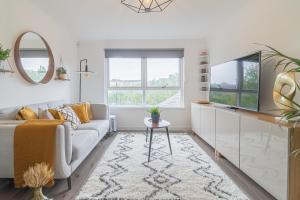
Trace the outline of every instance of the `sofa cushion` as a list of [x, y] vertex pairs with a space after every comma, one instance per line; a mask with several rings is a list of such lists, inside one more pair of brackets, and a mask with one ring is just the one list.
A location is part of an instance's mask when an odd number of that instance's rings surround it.
[[59, 119], [61, 119], [61, 116], [63, 116], [63, 118], [66, 122], [67, 121], [71, 122], [71, 127], [74, 129], [78, 129], [81, 123], [80, 120], [76, 114], [71, 107], [67, 106], [62, 108], [49, 109], [49, 111], [55, 118], [58, 116], [53, 115], [53, 110], [58, 112]]
[[65, 100], [59, 100], [61, 101], [48, 102], [47, 104], [48, 108], [54, 108], [61, 107], [68, 102]]
[[33, 111], [30, 107], [24, 107], [20, 109], [16, 118], [18, 119], [18, 115], [20, 115], [23, 120], [29, 120], [38, 119], [38, 117], [37, 112]]
[[91, 120], [89, 123], [81, 124], [81, 126], [77, 129], [82, 130], [96, 130], [98, 132], [98, 136], [102, 138], [105, 135], [109, 128], [109, 121], [107, 120]]
[[81, 122], [82, 123], [86, 123], [90, 122], [90, 118], [89, 117], [87, 104], [83, 103], [78, 103], [76, 104], [71, 104], [70, 106], [74, 111], [77, 115]]
[[45, 103], [42, 103], [38, 104], [33, 104], [25, 106], [28, 107], [32, 109], [35, 113], [38, 113], [38, 110], [41, 109], [45, 110], [48, 109], [48, 105]]
[[44, 109], [46, 110], [39, 108], [38, 111], [38, 118], [41, 119], [45, 119], [54, 120], [55, 119], [48, 109]]
[[72, 139], [72, 161], [81, 158], [82, 156], [86, 156], [94, 147], [98, 142], [99, 141], [98, 132], [95, 130], [74, 130], [75, 133], [73, 134]]
[[10, 108], [6, 108], [0, 109], [0, 120], [14, 120], [16, 119], [16, 115], [17, 115], [19, 111], [19, 107], [14, 107]]

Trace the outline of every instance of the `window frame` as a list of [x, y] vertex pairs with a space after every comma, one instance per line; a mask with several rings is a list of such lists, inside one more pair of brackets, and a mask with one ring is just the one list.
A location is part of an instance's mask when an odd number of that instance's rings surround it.
[[[151, 105], [147, 105], [146, 102], [146, 91], [151, 91], [167, 90], [180, 91], [181, 95], [180, 102], [181, 103], [177, 105], [165, 106], [161, 106], [159, 107], [170, 108], [184, 108], [184, 89], [183, 85], [184, 79], [183, 72], [184, 74], [183, 65], [183, 58], [175, 58], [179, 60], [179, 66], [178, 64], [179, 72], [179, 86], [174, 87], [174, 86], [170, 87], [166, 86], [167, 87], [151, 87], [146, 84], [148, 84], [147, 67], [148, 69], [147, 61], [148, 57], [137, 57], [135, 58], [141, 59], [141, 87], [110, 87], [110, 72], [109, 59], [111, 59], [111, 58], [105, 58], [105, 71], [106, 81], [105, 86], [106, 84], [105, 91], [105, 100], [107, 104], [109, 104], [108, 99], [108, 92], [111, 91], [134, 91], [141, 90], [143, 94], [142, 101], [142, 105], [110, 105], [108, 106], [115, 107], [119, 107], [146, 108], [151, 107]], [[117, 57], [113, 57], [112, 59], [116, 59], [117, 59]], [[168, 59], [167, 57], [164, 59]], [[153, 58], [152, 56], [150, 59]]]

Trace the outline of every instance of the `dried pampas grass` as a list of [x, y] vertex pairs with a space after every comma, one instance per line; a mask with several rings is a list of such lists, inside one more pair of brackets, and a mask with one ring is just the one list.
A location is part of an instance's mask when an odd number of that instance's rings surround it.
[[28, 170], [24, 172], [23, 177], [25, 183], [24, 186], [27, 186], [31, 188], [39, 188], [44, 186], [48, 184], [54, 178], [54, 174], [53, 169], [49, 167], [46, 163], [37, 163], [33, 166], [28, 168]]

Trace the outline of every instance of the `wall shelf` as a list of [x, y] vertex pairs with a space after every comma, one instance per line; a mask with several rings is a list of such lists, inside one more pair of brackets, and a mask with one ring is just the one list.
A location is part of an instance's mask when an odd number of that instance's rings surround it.
[[205, 55], [201, 55], [198, 57], [202, 58], [206, 58], [210, 56], [207, 54]]
[[62, 81], [72, 81], [69, 79], [65, 79], [55, 78], [55, 80]]
[[10, 70], [0, 69], [0, 73], [16, 73], [12, 70]]
[[205, 50], [201, 52], [199, 56], [200, 75], [200, 81], [199, 79], [200, 87], [200, 91], [203, 92], [209, 92], [210, 88], [209, 81], [210, 70], [209, 69], [209, 55], [207, 51]]

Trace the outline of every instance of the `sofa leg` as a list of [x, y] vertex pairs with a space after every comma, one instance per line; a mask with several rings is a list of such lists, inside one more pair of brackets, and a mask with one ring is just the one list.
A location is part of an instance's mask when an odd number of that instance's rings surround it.
[[72, 189], [71, 178], [72, 177], [69, 177], [67, 178], [68, 190], [71, 190]]

